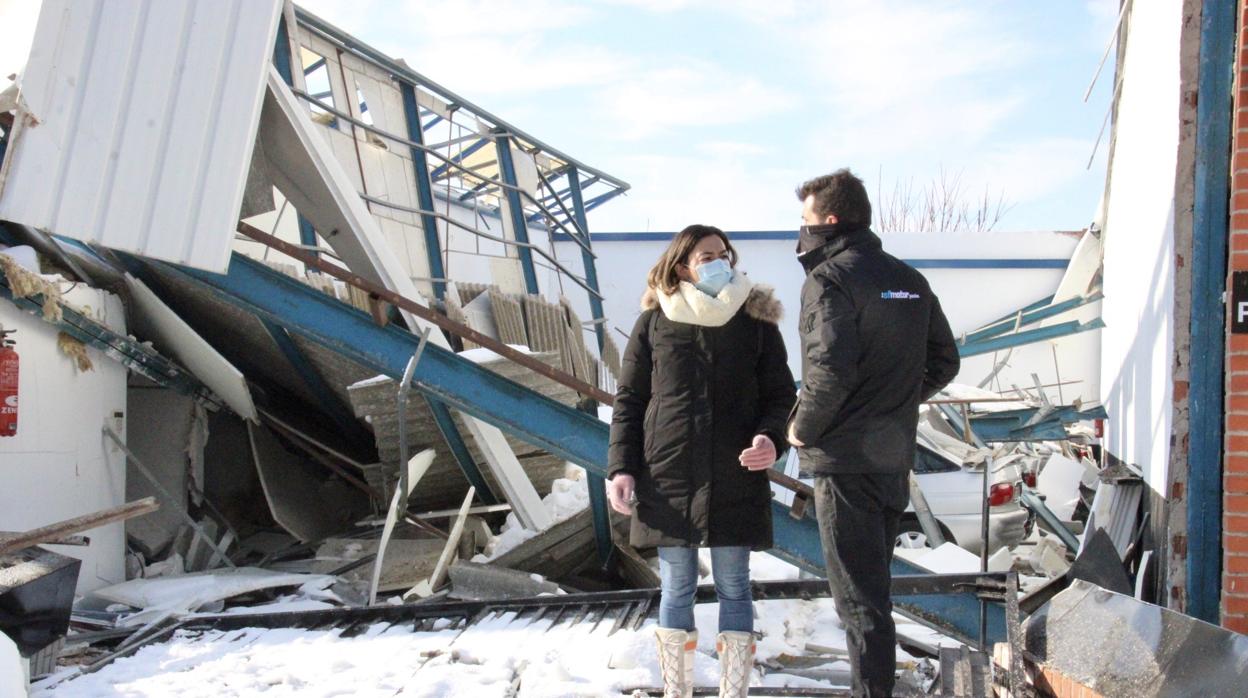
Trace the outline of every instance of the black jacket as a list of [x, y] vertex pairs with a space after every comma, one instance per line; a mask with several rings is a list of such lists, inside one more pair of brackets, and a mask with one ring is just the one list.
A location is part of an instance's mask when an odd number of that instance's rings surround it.
[[[900, 473], [913, 468], [919, 405], [949, 383], [958, 373], [960, 362], [955, 340], [937, 299], [924, 277], [910, 266], [883, 251], [880, 239], [868, 229], [832, 234], [823, 245], [798, 256], [806, 271], [799, 328], [802, 344], [803, 386], [792, 419], [796, 439], [804, 444], [799, 453], [803, 473], [819, 475], [841, 473]], [[810, 232], [816, 233], [825, 226], [814, 226]]]
[[794, 400], [795, 387], [777, 323], [783, 310], [769, 289], [755, 286], [740, 309], [723, 326], [711, 327], [673, 321], [660, 309], [654, 291], [648, 293], [622, 359], [610, 436], [608, 477], [623, 471], [636, 477], [636, 500], [629, 539], [635, 547], [668, 546], [748, 546], [757, 551], [772, 547], [771, 492], [766, 472], [743, 469], [737, 458], [758, 433], [773, 440], [778, 457], [788, 448], [782, 433]]

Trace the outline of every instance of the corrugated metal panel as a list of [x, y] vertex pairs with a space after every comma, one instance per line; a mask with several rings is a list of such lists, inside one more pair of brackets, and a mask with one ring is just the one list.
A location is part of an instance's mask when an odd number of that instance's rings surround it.
[[0, 217], [105, 246], [216, 271], [226, 270], [251, 157], [282, 0], [44, 0], [23, 84], [23, 102], [0, 182]]

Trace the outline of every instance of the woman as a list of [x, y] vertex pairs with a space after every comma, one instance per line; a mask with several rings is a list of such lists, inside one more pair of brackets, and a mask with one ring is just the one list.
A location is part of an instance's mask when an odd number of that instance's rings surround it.
[[610, 435], [608, 498], [616, 511], [632, 516], [630, 538], [635, 547], [658, 547], [662, 588], [657, 636], [665, 696], [691, 695], [693, 656], [697, 643], [692, 606], [698, 578], [698, 547], [710, 547], [714, 579], [720, 607], [717, 643], [721, 667], [720, 696], [745, 696], [753, 663], [753, 610], [749, 582], [749, 553], [772, 547], [771, 494], [766, 472], [786, 446], [782, 433], [796, 393], [778, 324], [783, 309], [770, 287], [756, 286], [736, 268], [738, 256], [724, 232], [712, 226], [692, 225], [679, 232], [649, 274], [641, 309], [623, 358]]

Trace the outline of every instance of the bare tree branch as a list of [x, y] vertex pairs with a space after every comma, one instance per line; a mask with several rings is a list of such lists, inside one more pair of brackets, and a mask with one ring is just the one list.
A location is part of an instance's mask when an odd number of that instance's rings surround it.
[[985, 232], [993, 230], [1014, 205], [1006, 200], [1004, 191], [998, 191], [995, 199], [986, 184], [982, 196], [970, 195], [966, 190], [962, 172], [951, 173], [941, 167], [937, 176], [925, 186], [916, 191], [913, 178], [906, 180], [894, 180], [891, 192], [884, 194], [882, 167], [877, 192], [875, 214], [877, 231], [882, 232]]

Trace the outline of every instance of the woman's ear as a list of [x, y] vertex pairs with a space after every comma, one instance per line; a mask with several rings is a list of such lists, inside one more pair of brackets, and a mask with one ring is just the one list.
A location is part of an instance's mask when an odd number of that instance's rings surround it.
[[675, 270], [679, 279], [690, 283], [695, 283], [695, 280], [689, 266], [683, 263], [676, 265]]

